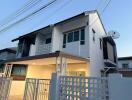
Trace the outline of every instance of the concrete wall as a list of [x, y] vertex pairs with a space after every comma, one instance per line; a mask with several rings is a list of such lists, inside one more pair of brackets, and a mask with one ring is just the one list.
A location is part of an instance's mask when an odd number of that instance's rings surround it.
[[90, 69], [89, 64], [90, 63], [83, 63], [81, 64], [68, 64], [67, 72], [72, 72], [70, 71], [77, 72], [85, 72], [85, 76], [90, 76], [89, 67]]
[[[45, 65], [41, 66], [35, 65], [29, 65], [28, 68], [26, 78], [31, 78], [46, 79], [51, 79], [52, 73], [55, 73], [55, 65]], [[9, 100], [22, 100], [24, 93], [25, 85], [25, 81], [13, 81], [11, 87], [11, 91], [9, 96]], [[68, 64], [67, 72], [68, 71], [75, 71], [73, 72], [78, 71], [84, 71], [86, 74], [86, 76], [89, 76], [89, 63], [85, 63], [81, 64]]]
[[10, 93], [9, 98], [9, 100], [23, 100], [24, 93], [25, 85], [25, 81], [12, 81]]
[[49, 34], [45, 35], [41, 33], [42, 34], [37, 34], [35, 43], [36, 47], [36, 48], [35, 52], [36, 50], [35, 55], [39, 55], [49, 53], [51, 52], [51, 44], [45, 44], [46, 39], [53, 36], [50, 35], [52, 34]]
[[118, 68], [122, 68], [122, 64], [127, 63], [129, 64], [129, 68], [132, 68], [132, 60], [118, 60]]
[[[101, 75], [101, 71], [100, 73], [101, 69], [105, 68], [104, 67], [103, 58], [103, 47], [101, 50], [100, 45], [100, 38], [101, 38], [106, 35], [105, 30], [104, 30], [99, 18], [97, 14], [98, 13], [92, 13], [94, 14], [90, 14], [89, 17], [89, 22], [90, 20], [89, 26], [90, 24], [89, 31], [89, 37], [90, 41], [89, 39], [90, 51], [90, 75], [96, 77]], [[93, 28], [95, 31], [95, 35], [92, 30]], [[95, 38], [95, 41], [92, 39]], [[95, 21], [96, 19], [96, 23]]]
[[108, 100], [132, 100], [132, 78], [123, 77], [119, 74], [111, 74], [109, 77], [109, 97], [110, 99]]
[[34, 56], [36, 52], [36, 45], [32, 44], [30, 46], [29, 56]]
[[33, 65], [29, 65], [28, 67], [27, 78], [38, 78], [51, 79], [51, 75], [54, 71], [55, 73], [55, 66], [53, 65], [37, 66]]

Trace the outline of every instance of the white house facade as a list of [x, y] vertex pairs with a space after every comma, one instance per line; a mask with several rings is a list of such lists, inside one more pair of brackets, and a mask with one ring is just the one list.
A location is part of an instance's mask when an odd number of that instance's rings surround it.
[[93, 76], [101, 76], [101, 71], [106, 72], [104, 71], [108, 68], [113, 67], [115, 68], [117, 62], [116, 47], [114, 40], [110, 37], [107, 34], [97, 11], [88, 11], [86, 12], [85, 12], [65, 20], [45, 27], [43, 28], [30, 33], [13, 40], [14, 41], [19, 40], [17, 55], [17, 58], [25, 57], [51, 53], [58, 51], [64, 52], [70, 54], [88, 59], [90, 63], [90, 75]]

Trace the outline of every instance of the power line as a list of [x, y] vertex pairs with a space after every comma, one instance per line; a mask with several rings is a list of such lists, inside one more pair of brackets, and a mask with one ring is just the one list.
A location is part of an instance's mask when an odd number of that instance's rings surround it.
[[30, 9], [41, 1], [43, 0], [31, 0], [28, 2], [23, 6], [15, 12], [8, 17], [4, 20], [1, 22], [0, 23], [0, 27], [2, 27], [14, 20], [16, 18], [24, 13]]
[[111, 0], [109, 0], [107, 4], [102, 11], [102, 15], [103, 14], [111, 2]]
[[5, 31], [14, 26], [15, 25], [20, 23], [28, 18], [29, 18], [34, 15], [35, 15], [39, 12], [51, 5], [57, 1], [58, 0], [54, 0], [52, 1], [38, 9], [25, 17], [19, 20], [12, 24], [11, 24], [3, 29], [1, 30], [0, 31], [1, 32]]
[[98, 11], [102, 8], [104, 7], [100, 7], [106, 4], [108, 0], [99, 0], [99, 1], [96, 6], [97, 7], [95, 7]]
[[[47, 16], [46, 21], [55, 15], [58, 10], [61, 10], [65, 7], [72, 1], [74, 0], [69, 0], [66, 2], [54, 11], [50, 14]], [[38, 24], [40, 22], [44, 21], [42, 20], [37, 23]], [[34, 28], [29, 29], [32, 30], [34, 30]], [[36, 25], [36, 24], [35, 23], [35, 25]], [[33, 27], [34, 27], [34, 26], [33, 25]]]
[[[112, 0], [109, 0], [105, 7], [103, 9], [101, 13], [99, 14], [102, 15], [103, 14], [109, 5], [111, 1]], [[97, 17], [89, 26], [89, 27], [93, 26], [98, 19]]]

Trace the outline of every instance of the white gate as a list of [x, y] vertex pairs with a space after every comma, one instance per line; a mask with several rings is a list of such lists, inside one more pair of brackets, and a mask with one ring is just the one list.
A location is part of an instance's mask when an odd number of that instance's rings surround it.
[[1, 77], [0, 78], [0, 100], [8, 100], [10, 90], [12, 79], [11, 78]]
[[59, 99], [62, 100], [109, 100], [108, 91], [108, 83], [106, 78], [102, 78], [90, 77], [86, 77], [70, 76], [60, 76], [60, 83], [59, 88], [60, 86], [59, 92], [60, 90], [59, 95]]
[[48, 100], [50, 87], [51, 83], [50, 84], [50, 79], [36, 79], [29, 78], [25, 80], [27, 81], [26, 82], [24, 96], [23, 100]]

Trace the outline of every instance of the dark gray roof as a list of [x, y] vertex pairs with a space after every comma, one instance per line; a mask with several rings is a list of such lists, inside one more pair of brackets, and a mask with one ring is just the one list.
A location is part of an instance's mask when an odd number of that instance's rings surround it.
[[10, 48], [1, 49], [0, 52], [0, 53], [5, 52], [14, 53], [15, 55], [16, 51], [16, 47], [12, 47]]
[[[35, 36], [38, 32], [36, 31], [39, 31], [43, 29], [50, 28], [52, 28], [53, 25], [56, 25], [70, 20], [83, 15], [88, 14], [94, 13], [98, 13], [99, 12], [96, 10], [92, 10], [90, 11], [86, 11], [72, 17], [66, 19], [59, 22], [53, 23], [55, 24], [48, 25], [44, 27], [31, 32], [21, 36], [17, 38], [12, 40], [12, 42], [16, 41], [25, 37]], [[104, 31], [105, 29], [103, 23], [101, 21], [101, 24], [103, 25]], [[98, 15], [99, 15], [100, 14], [98, 14]], [[100, 19], [100, 16], [99, 17]]]
[[118, 57], [118, 60], [132, 60], [132, 56], [128, 56], [126, 57]]

